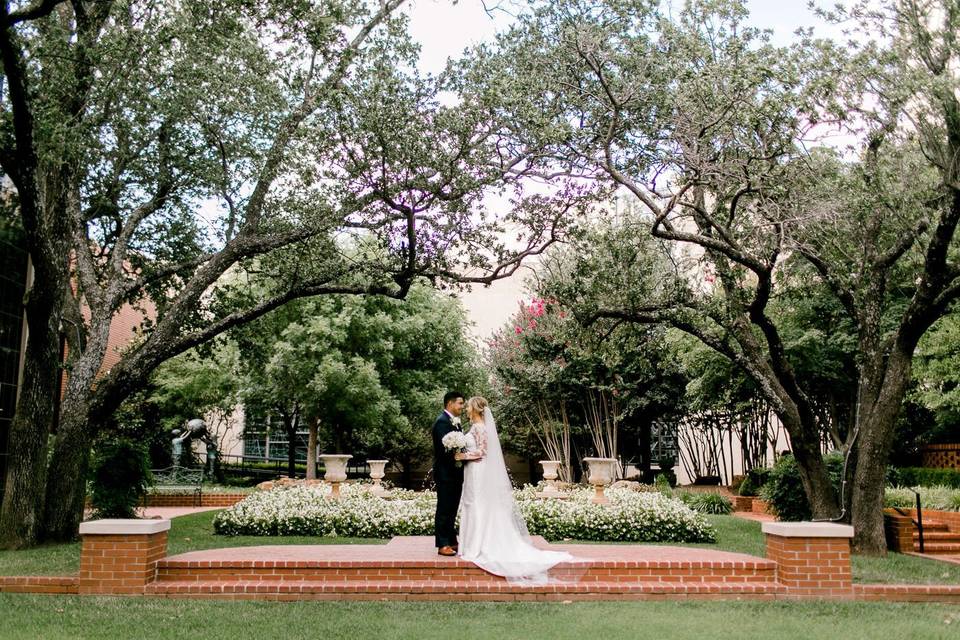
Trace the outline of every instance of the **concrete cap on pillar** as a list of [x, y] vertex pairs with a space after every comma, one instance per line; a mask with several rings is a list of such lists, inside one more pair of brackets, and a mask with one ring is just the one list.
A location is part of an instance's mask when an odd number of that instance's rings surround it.
[[103, 519], [80, 523], [79, 535], [146, 535], [158, 533], [169, 530], [171, 525], [169, 519]]
[[762, 533], [784, 537], [823, 538], [853, 538], [855, 529], [849, 525], [825, 522], [763, 522], [762, 527]]

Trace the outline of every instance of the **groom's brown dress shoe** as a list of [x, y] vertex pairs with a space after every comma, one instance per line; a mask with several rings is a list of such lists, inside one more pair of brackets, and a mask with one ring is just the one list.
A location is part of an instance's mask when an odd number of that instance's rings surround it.
[[445, 546], [438, 549], [438, 554], [442, 556], [455, 556], [457, 552], [455, 551], [453, 547], [449, 546]]

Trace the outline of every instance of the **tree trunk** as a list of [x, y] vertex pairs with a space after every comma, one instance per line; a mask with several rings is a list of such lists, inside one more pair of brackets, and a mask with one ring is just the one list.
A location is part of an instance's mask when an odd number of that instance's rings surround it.
[[36, 544], [41, 537], [40, 526], [43, 517], [47, 446], [54, 419], [56, 402], [59, 397], [60, 361], [59, 319], [61, 311], [60, 292], [55, 286], [36, 285], [30, 288], [26, 308], [29, 331], [24, 358], [24, 371], [14, 418], [8, 434], [8, 461], [4, 493], [0, 510], [0, 546], [7, 548], [25, 548]]
[[296, 478], [296, 436], [299, 419], [299, 414], [295, 411], [289, 420], [285, 421], [285, 425], [287, 433], [288, 447], [287, 463], [288, 471], [288, 477], [292, 478]]
[[34, 545], [43, 537], [41, 527], [43, 518], [48, 438], [54, 423], [59, 392], [61, 367], [60, 338], [60, 325], [63, 312], [63, 297], [68, 281], [66, 232], [56, 224], [54, 230], [47, 230], [51, 237], [39, 238], [28, 233], [28, 247], [33, 265], [33, 280], [26, 296], [25, 308], [28, 332], [24, 361], [24, 371], [14, 418], [8, 434], [8, 464], [4, 494], [0, 511], [0, 547], [22, 548]]
[[858, 553], [877, 555], [885, 555], [887, 550], [883, 522], [884, 495], [887, 465], [903, 400], [909, 386], [912, 373], [912, 357], [914, 345], [898, 341], [887, 362], [877, 398], [868, 412], [862, 410], [858, 417], [859, 427], [858, 441], [856, 445], [856, 465], [851, 489], [851, 523], [854, 527], [853, 549]]
[[44, 540], [54, 542], [66, 542], [76, 539], [83, 512], [91, 449], [88, 409], [85, 403], [73, 403], [69, 406], [65, 401], [59, 431], [54, 441], [50, 467], [57, 472], [49, 474], [46, 489], [46, 506], [44, 518]]
[[306, 479], [316, 479], [317, 475], [317, 441], [319, 418], [310, 419], [307, 451], [306, 474]]
[[67, 380], [67, 386], [61, 409], [61, 421], [54, 439], [50, 468], [57, 470], [48, 478], [44, 520], [45, 538], [50, 541], [68, 541], [76, 538], [84, 507], [91, 449], [96, 431], [93, 426], [102, 424], [110, 414], [94, 414], [93, 407], [96, 380], [105, 356], [109, 340], [110, 316], [95, 312], [90, 323], [93, 329], [88, 335], [83, 353], [69, 359], [72, 367]]

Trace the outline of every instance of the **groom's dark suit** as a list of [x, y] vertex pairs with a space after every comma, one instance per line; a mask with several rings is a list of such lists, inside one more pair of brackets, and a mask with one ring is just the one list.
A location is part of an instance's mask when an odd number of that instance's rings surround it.
[[434, 463], [433, 472], [437, 495], [437, 505], [435, 519], [435, 541], [438, 548], [457, 544], [456, 518], [462, 491], [464, 475], [462, 465], [457, 465], [454, 457], [455, 453], [447, 451], [442, 444], [442, 438], [452, 431], [460, 431], [460, 427], [452, 422], [447, 412], [443, 411], [437, 418], [433, 426], [432, 433], [434, 448]]

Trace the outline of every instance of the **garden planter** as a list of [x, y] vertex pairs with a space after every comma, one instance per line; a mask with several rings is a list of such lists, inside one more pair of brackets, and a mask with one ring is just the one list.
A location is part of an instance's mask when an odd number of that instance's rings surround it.
[[325, 471], [324, 480], [331, 484], [332, 489], [331, 498], [339, 499], [340, 495], [340, 484], [347, 479], [346, 468], [347, 461], [351, 459], [353, 455], [333, 454], [319, 455], [319, 457], [324, 463]]
[[604, 488], [613, 482], [615, 467], [617, 460], [610, 458], [585, 458], [582, 460], [588, 464], [589, 472], [589, 483], [595, 487], [595, 494], [591, 501], [597, 504], [607, 504], [609, 501], [604, 492]]

